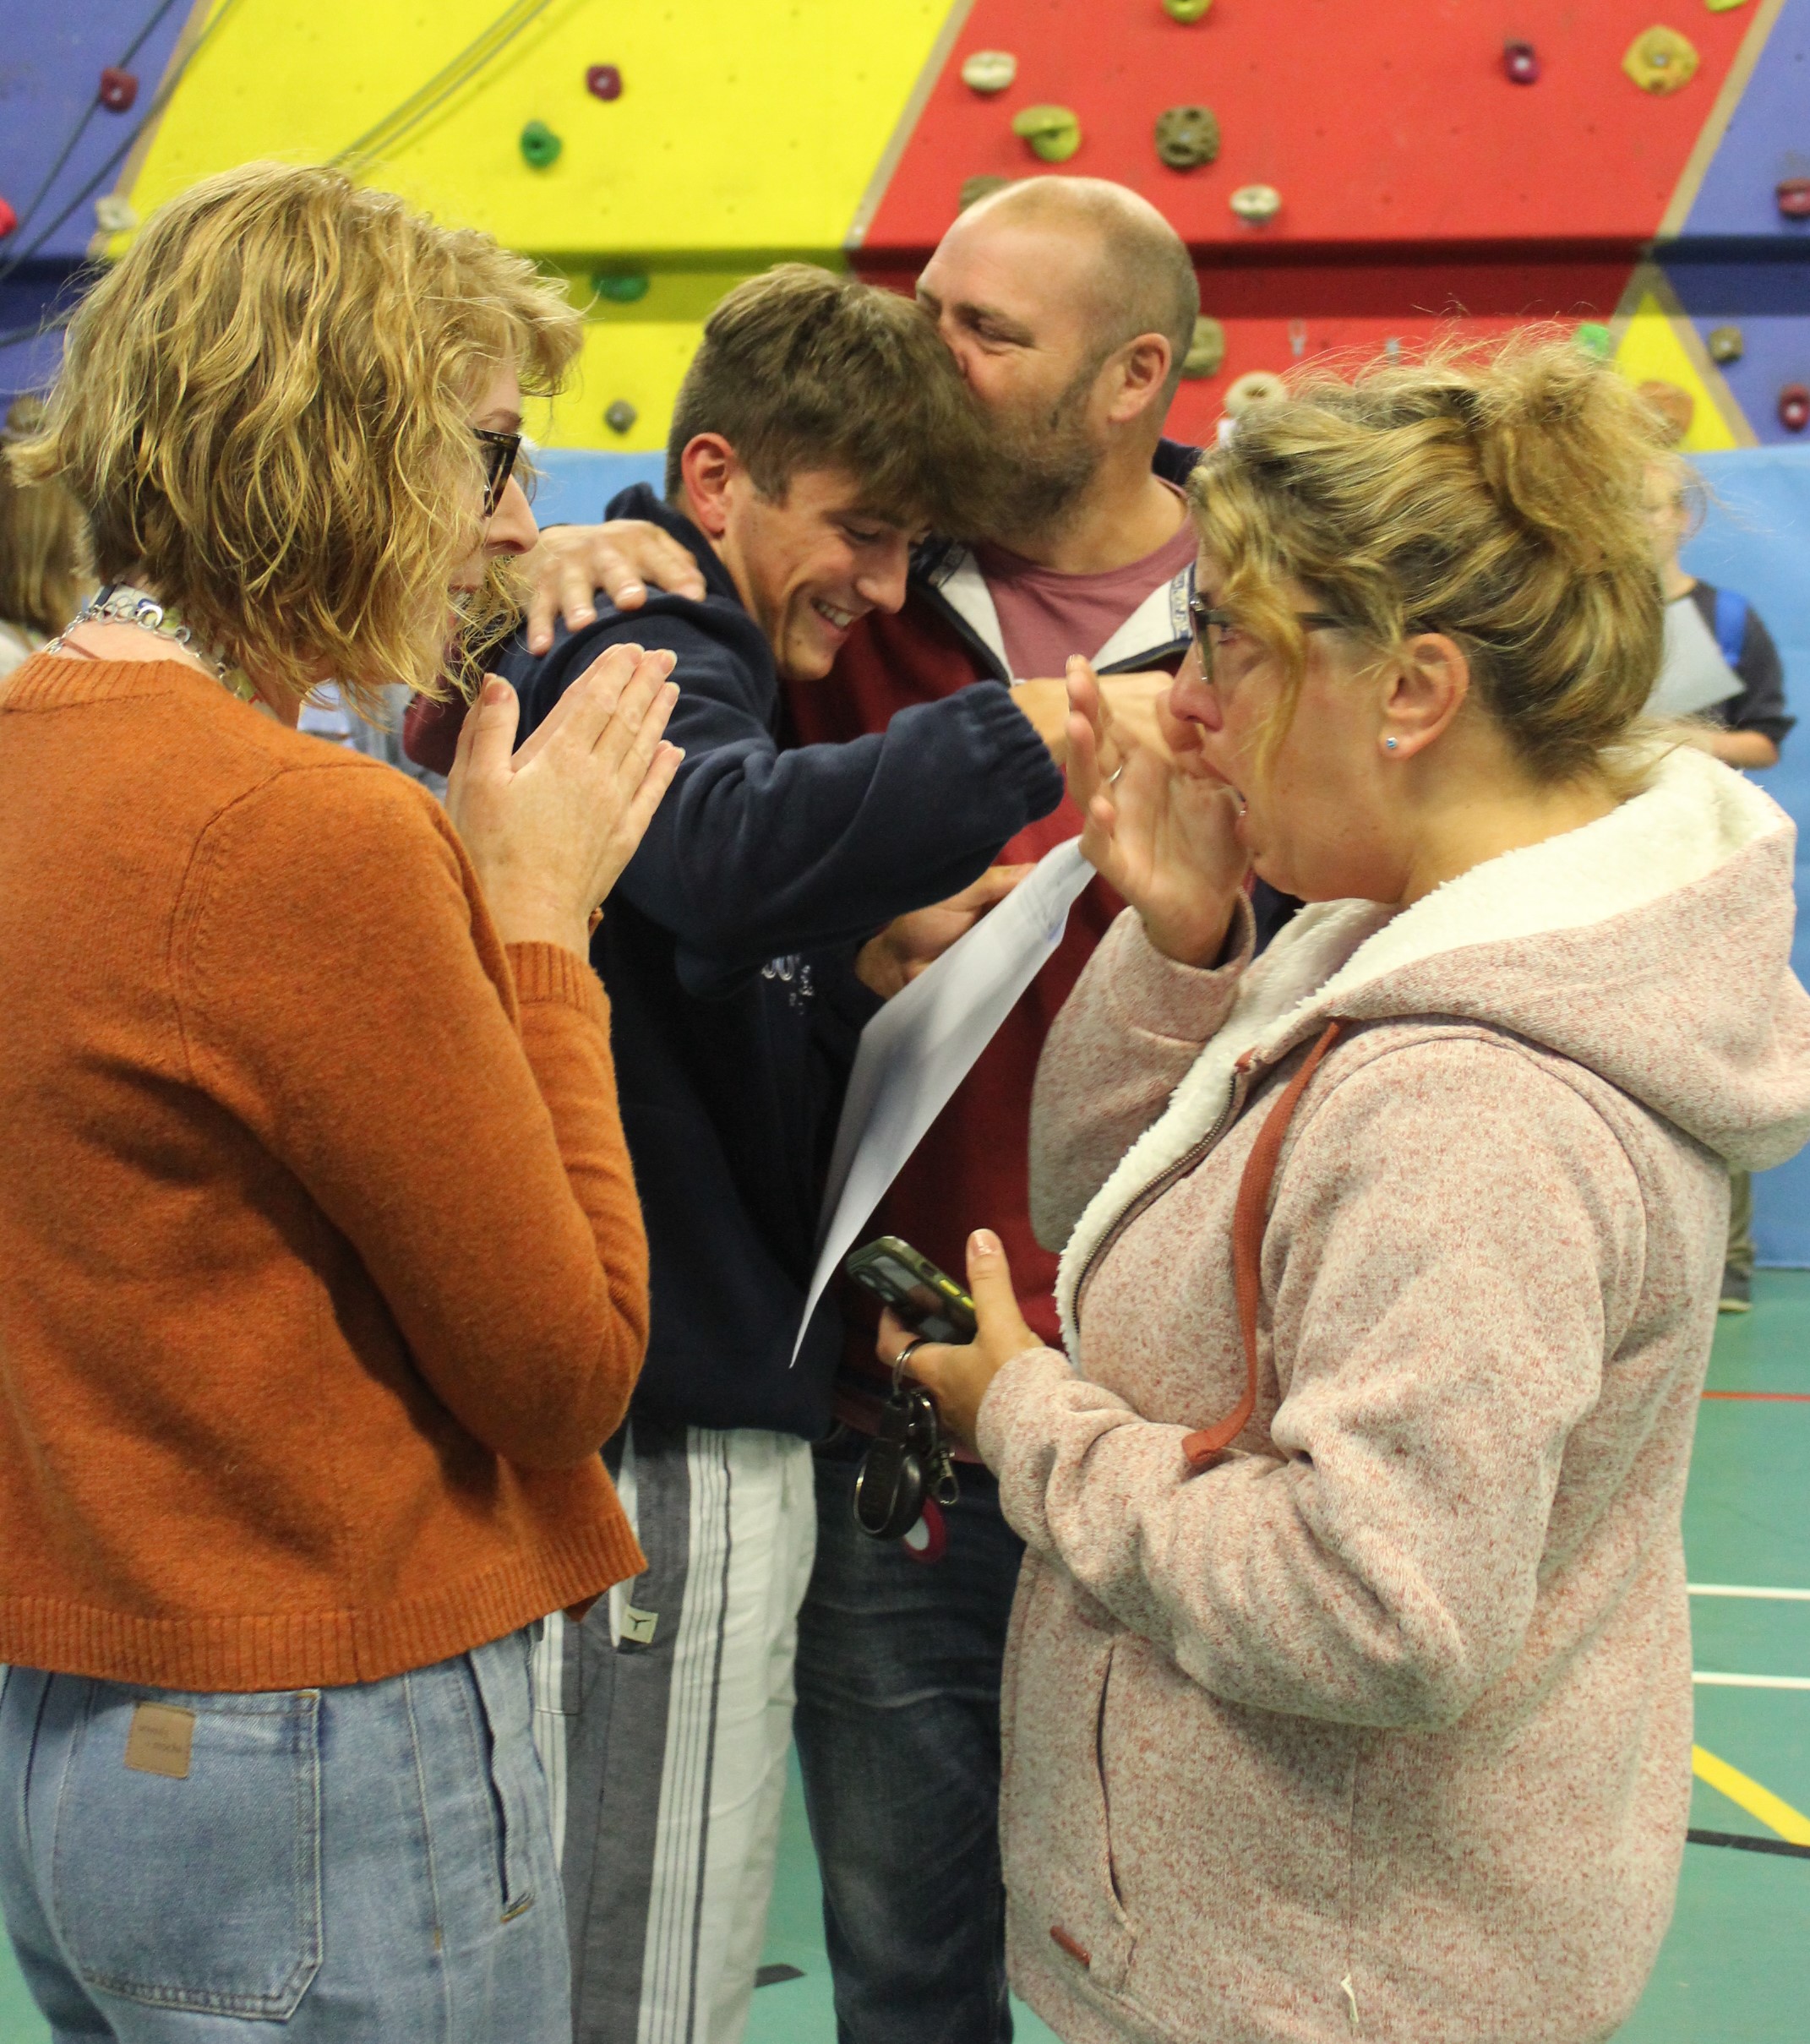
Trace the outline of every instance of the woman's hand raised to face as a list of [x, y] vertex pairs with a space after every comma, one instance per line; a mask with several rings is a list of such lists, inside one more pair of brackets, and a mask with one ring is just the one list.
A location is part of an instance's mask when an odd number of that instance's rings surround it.
[[1131, 742], [1115, 727], [1088, 662], [1077, 657], [1069, 665], [1068, 778], [1071, 793], [1085, 816], [1082, 851], [1112, 887], [1139, 912], [1153, 946], [1174, 961], [1191, 966], [1210, 966], [1221, 952], [1249, 859], [1235, 833], [1240, 800], [1225, 782], [1202, 771], [1185, 749], [1171, 759]]
[[590, 918], [632, 857], [684, 755], [661, 737], [679, 692], [670, 680], [673, 656], [620, 644], [606, 650], [565, 692], [553, 711], [518, 750], [513, 749], [519, 707], [514, 690], [498, 679], [488, 679], [462, 728], [447, 794], [447, 809], [477, 870], [493, 918], [504, 943], [547, 941], [583, 953], [587, 950]]

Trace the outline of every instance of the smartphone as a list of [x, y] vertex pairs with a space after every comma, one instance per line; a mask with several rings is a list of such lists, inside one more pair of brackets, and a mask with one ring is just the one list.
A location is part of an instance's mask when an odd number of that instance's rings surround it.
[[848, 1277], [877, 1295], [919, 1334], [935, 1342], [964, 1344], [973, 1339], [979, 1328], [973, 1301], [966, 1291], [931, 1262], [898, 1237], [886, 1235], [853, 1251], [844, 1265]]

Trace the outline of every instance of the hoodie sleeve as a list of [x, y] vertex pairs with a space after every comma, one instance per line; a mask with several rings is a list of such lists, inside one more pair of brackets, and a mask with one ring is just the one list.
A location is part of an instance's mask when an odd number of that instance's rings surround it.
[[1238, 1704], [1355, 1724], [1426, 1729], [1453, 1723], [1514, 1660], [1530, 1624], [1559, 1468], [1572, 1431], [1595, 1407], [1641, 1278], [1644, 1211], [1632, 1164], [1608, 1126], [1570, 1085], [1509, 1046], [1468, 1037], [1434, 1038], [1376, 1056], [1334, 1085], [1291, 1139], [1264, 1242], [1263, 1282], [1283, 1397], [1264, 1447], [1191, 1474], [1180, 1452], [1185, 1429], [1149, 1421], [1045, 1349], [1016, 1359], [997, 1376], [981, 1409], [980, 1442], [1010, 1523], [1130, 1628], [1159, 1644], [1202, 1687]]
[[1060, 802], [1064, 780], [1049, 750], [1003, 685], [985, 682], [897, 714], [885, 732], [842, 743], [782, 749], [776, 734], [773, 684], [751, 619], [726, 606], [662, 609], [654, 605], [567, 638], [517, 682], [528, 700], [530, 723], [543, 720], [561, 692], [612, 641], [673, 651], [681, 693], [667, 734], [688, 756], [619, 886], [626, 899], [679, 940], [681, 977], [693, 992], [780, 955], [838, 947], [863, 940], [899, 913], [943, 899], [977, 879], [1013, 835]]
[[1030, 1215], [1036, 1238], [1046, 1249], [1061, 1250], [1084, 1210], [1132, 1144], [1162, 1115], [1172, 1093], [1227, 1017], [1253, 949], [1254, 921], [1248, 897], [1240, 897], [1220, 967], [1203, 970], [1175, 963], [1149, 944], [1136, 910], [1124, 909], [1094, 951], [1047, 1037], [1035, 1075], [1030, 1136]]

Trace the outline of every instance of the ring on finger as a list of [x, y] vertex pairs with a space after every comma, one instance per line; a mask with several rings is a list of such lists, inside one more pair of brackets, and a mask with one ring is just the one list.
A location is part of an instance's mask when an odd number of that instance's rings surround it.
[[913, 1354], [920, 1348], [930, 1344], [930, 1337], [918, 1336], [908, 1342], [895, 1358], [892, 1365], [893, 1387], [895, 1392], [899, 1388], [906, 1365]]

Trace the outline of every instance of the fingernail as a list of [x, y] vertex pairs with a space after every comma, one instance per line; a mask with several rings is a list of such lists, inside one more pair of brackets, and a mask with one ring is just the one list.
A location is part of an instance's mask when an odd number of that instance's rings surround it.
[[482, 702], [487, 706], [502, 706], [509, 700], [511, 692], [508, 683], [496, 678], [492, 678], [486, 681], [482, 693]]
[[630, 581], [621, 585], [621, 596], [639, 596], [645, 593], [644, 586], [637, 581]]
[[971, 1237], [971, 1246], [977, 1254], [990, 1256], [1000, 1253], [1001, 1245], [996, 1235], [989, 1230], [982, 1229], [974, 1230]]
[[587, 624], [595, 620], [597, 612], [592, 608], [587, 606], [576, 608], [573, 613], [573, 622], [577, 624]]

